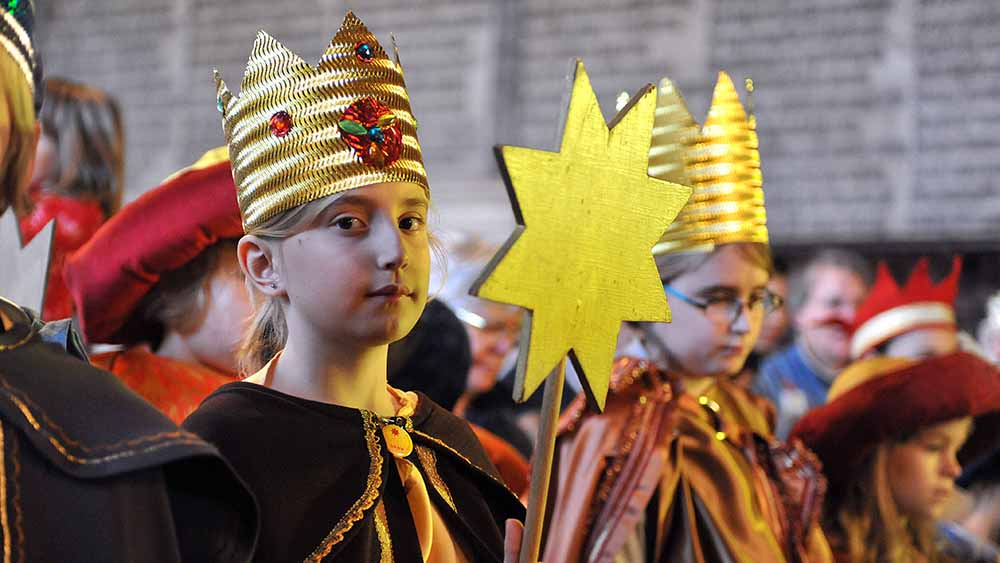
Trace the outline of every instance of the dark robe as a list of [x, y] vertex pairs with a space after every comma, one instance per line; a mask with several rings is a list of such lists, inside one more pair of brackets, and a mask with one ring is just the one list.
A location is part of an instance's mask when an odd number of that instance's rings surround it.
[[14, 325], [0, 331], [0, 548], [6, 562], [52, 562], [91, 561], [110, 562], [247, 561], [251, 558], [256, 532], [257, 518], [253, 498], [215, 448], [189, 432], [183, 431], [111, 375], [86, 363], [81, 343], [66, 320], [45, 325], [9, 301], [0, 299], [0, 310]]
[[[182, 425], [217, 445], [256, 495], [261, 511], [261, 531], [255, 560], [265, 562], [307, 561], [396, 562], [422, 562], [420, 546], [399, 473], [382, 437], [379, 418], [370, 412], [294, 397], [256, 384], [240, 382], [221, 386]], [[504, 522], [509, 518], [524, 519], [524, 507], [504, 485], [467, 424], [419, 393], [418, 405], [407, 426], [414, 441], [414, 452], [407, 458], [420, 470], [432, 502], [447, 524], [451, 535], [471, 561], [502, 562]]]

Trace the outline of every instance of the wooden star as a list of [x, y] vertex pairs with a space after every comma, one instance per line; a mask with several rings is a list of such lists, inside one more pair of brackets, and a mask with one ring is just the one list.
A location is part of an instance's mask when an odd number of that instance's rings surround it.
[[518, 226], [473, 287], [472, 295], [529, 309], [522, 333], [515, 388], [515, 401], [527, 399], [568, 354], [593, 405], [603, 410], [621, 321], [670, 321], [670, 314], [651, 250], [690, 196], [690, 188], [649, 177], [647, 167], [656, 102], [655, 88], [649, 84], [622, 109], [608, 128], [583, 64], [578, 60], [559, 153], [512, 146], [498, 146], [497, 155]]

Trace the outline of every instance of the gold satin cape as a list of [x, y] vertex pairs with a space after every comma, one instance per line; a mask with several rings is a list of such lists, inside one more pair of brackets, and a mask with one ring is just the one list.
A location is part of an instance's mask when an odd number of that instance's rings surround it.
[[[739, 435], [749, 432], [771, 437], [770, 403], [727, 381], [719, 381], [704, 394], [704, 401], [716, 403], [718, 411], [706, 408], [694, 397], [680, 390], [680, 383], [644, 361], [621, 358], [615, 366], [611, 393], [604, 413], [587, 412], [583, 403], [574, 404], [563, 418], [557, 446], [556, 490], [547, 521], [544, 561], [615, 562], [650, 515], [656, 514], [655, 531], [643, 530], [645, 561], [716, 563], [784, 562], [789, 561], [765, 514], [767, 507], [780, 501], [769, 487], [761, 486], [750, 461], [736, 445]], [[811, 527], [807, 537], [806, 555], [808, 563], [825, 563], [833, 560], [829, 547], [818, 525]]]

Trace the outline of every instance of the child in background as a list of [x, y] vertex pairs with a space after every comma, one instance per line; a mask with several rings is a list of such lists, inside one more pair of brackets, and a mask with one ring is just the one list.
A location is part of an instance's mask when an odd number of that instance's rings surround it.
[[178, 172], [125, 207], [100, 228], [90, 241], [72, 256], [65, 265], [66, 284], [75, 301], [82, 332], [89, 343], [123, 344], [126, 350], [94, 355], [92, 363], [115, 374], [130, 388], [180, 424], [208, 394], [237, 377], [237, 348], [252, 311], [236, 257], [236, 244], [243, 231], [226, 147], [207, 152], [194, 165]]
[[29, 193], [33, 209], [21, 222], [23, 238], [28, 242], [52, 219], [57, 219], [52, 258], [42, 314], [42, 319], [47, 321], [70, 317], [73, 312], [73, 302], [62, 276], [63, 265], [67, 257], [89, 240], [100, 226], [120, 209], [123, 192], [124, 160], [124, 134], [121, 112], [116, 100], [105, 92], [93, 87], [58, 78], [48, 78], [44, 86], [44, 102], [39, 117], [41, 130]]
[[958, 352], [923, 360], [881, 357], [858, 361], [842, 373], [831, 388], [828, 403], [808, 413], [794, 427], [791, 437], [800, 439], [820, 457], [830, 486], [822, 517], [824, 529], [834, 549], [837, 563], [882, 563], [966, 561], [964, 557], [952, 557], [948, 543], [939, 541], [936, 527], [961, 471], [961, 464], [997, 447], [1000, 416], [1000, 371], [974, 354]]
[[[151, 563], [178, 563], [182, 561], [246, 562], [251, 556], [258, 528], [254, 498], [213, 446], [175, 425], [124, 386], [113, 375], [88, 364], [80, 339], [69, 318], [44, 324], [35, 314], [0, 294], [0, 530], [4, 561], [140, 561]], [[38, 133], [36, 111], [41, 102], [40, 72], [32, 39], [34, 2], [9, 2], [0, 18], [0, 220], [16, 232], [16, 222], [8, 208], [24, 209]], [[0, 261], [8, 267], [0, 271], [34, 283], [37, 295], [21, 297], [40, 303], [45, 280], [45, 261], [24, 260], [16, 235], [0, 240]], [[0, 293], [22, 285], [0, 283]]]

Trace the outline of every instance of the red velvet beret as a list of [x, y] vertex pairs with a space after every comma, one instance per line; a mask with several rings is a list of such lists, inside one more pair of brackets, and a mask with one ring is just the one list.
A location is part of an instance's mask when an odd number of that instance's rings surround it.
[[996, 447], [1000, 438], [1000, 373], [995, 366], [975, 355], [963, 351], [921, 361], [892, 358], [877, 358], [855, 362], [841, 374], [831, 390], [830, 402], [807, 413], [793, 428], [790, 439], [798, 438], [818, 455], [823, 464], [825, 474], [831, 482], [838, 482], [852, 475], [862, 461], [882, 442], [908, 436], [927, 426], [962, 417], [976, 417], [973, 434], [958, 454], [963, 464]]
[[127, 326], [136, 307], [164, 273], [182, 267], [220, 239], [241, 237], [243, 232], [227, 150], [223, 147], [208, 152], [192, 166], [175, 174], [125, 207], [102, 226], [90, 240], [66, 261], [64, 276], [76, 305], [82, 331], [87, 341], [95, 343], [128, 343]]

